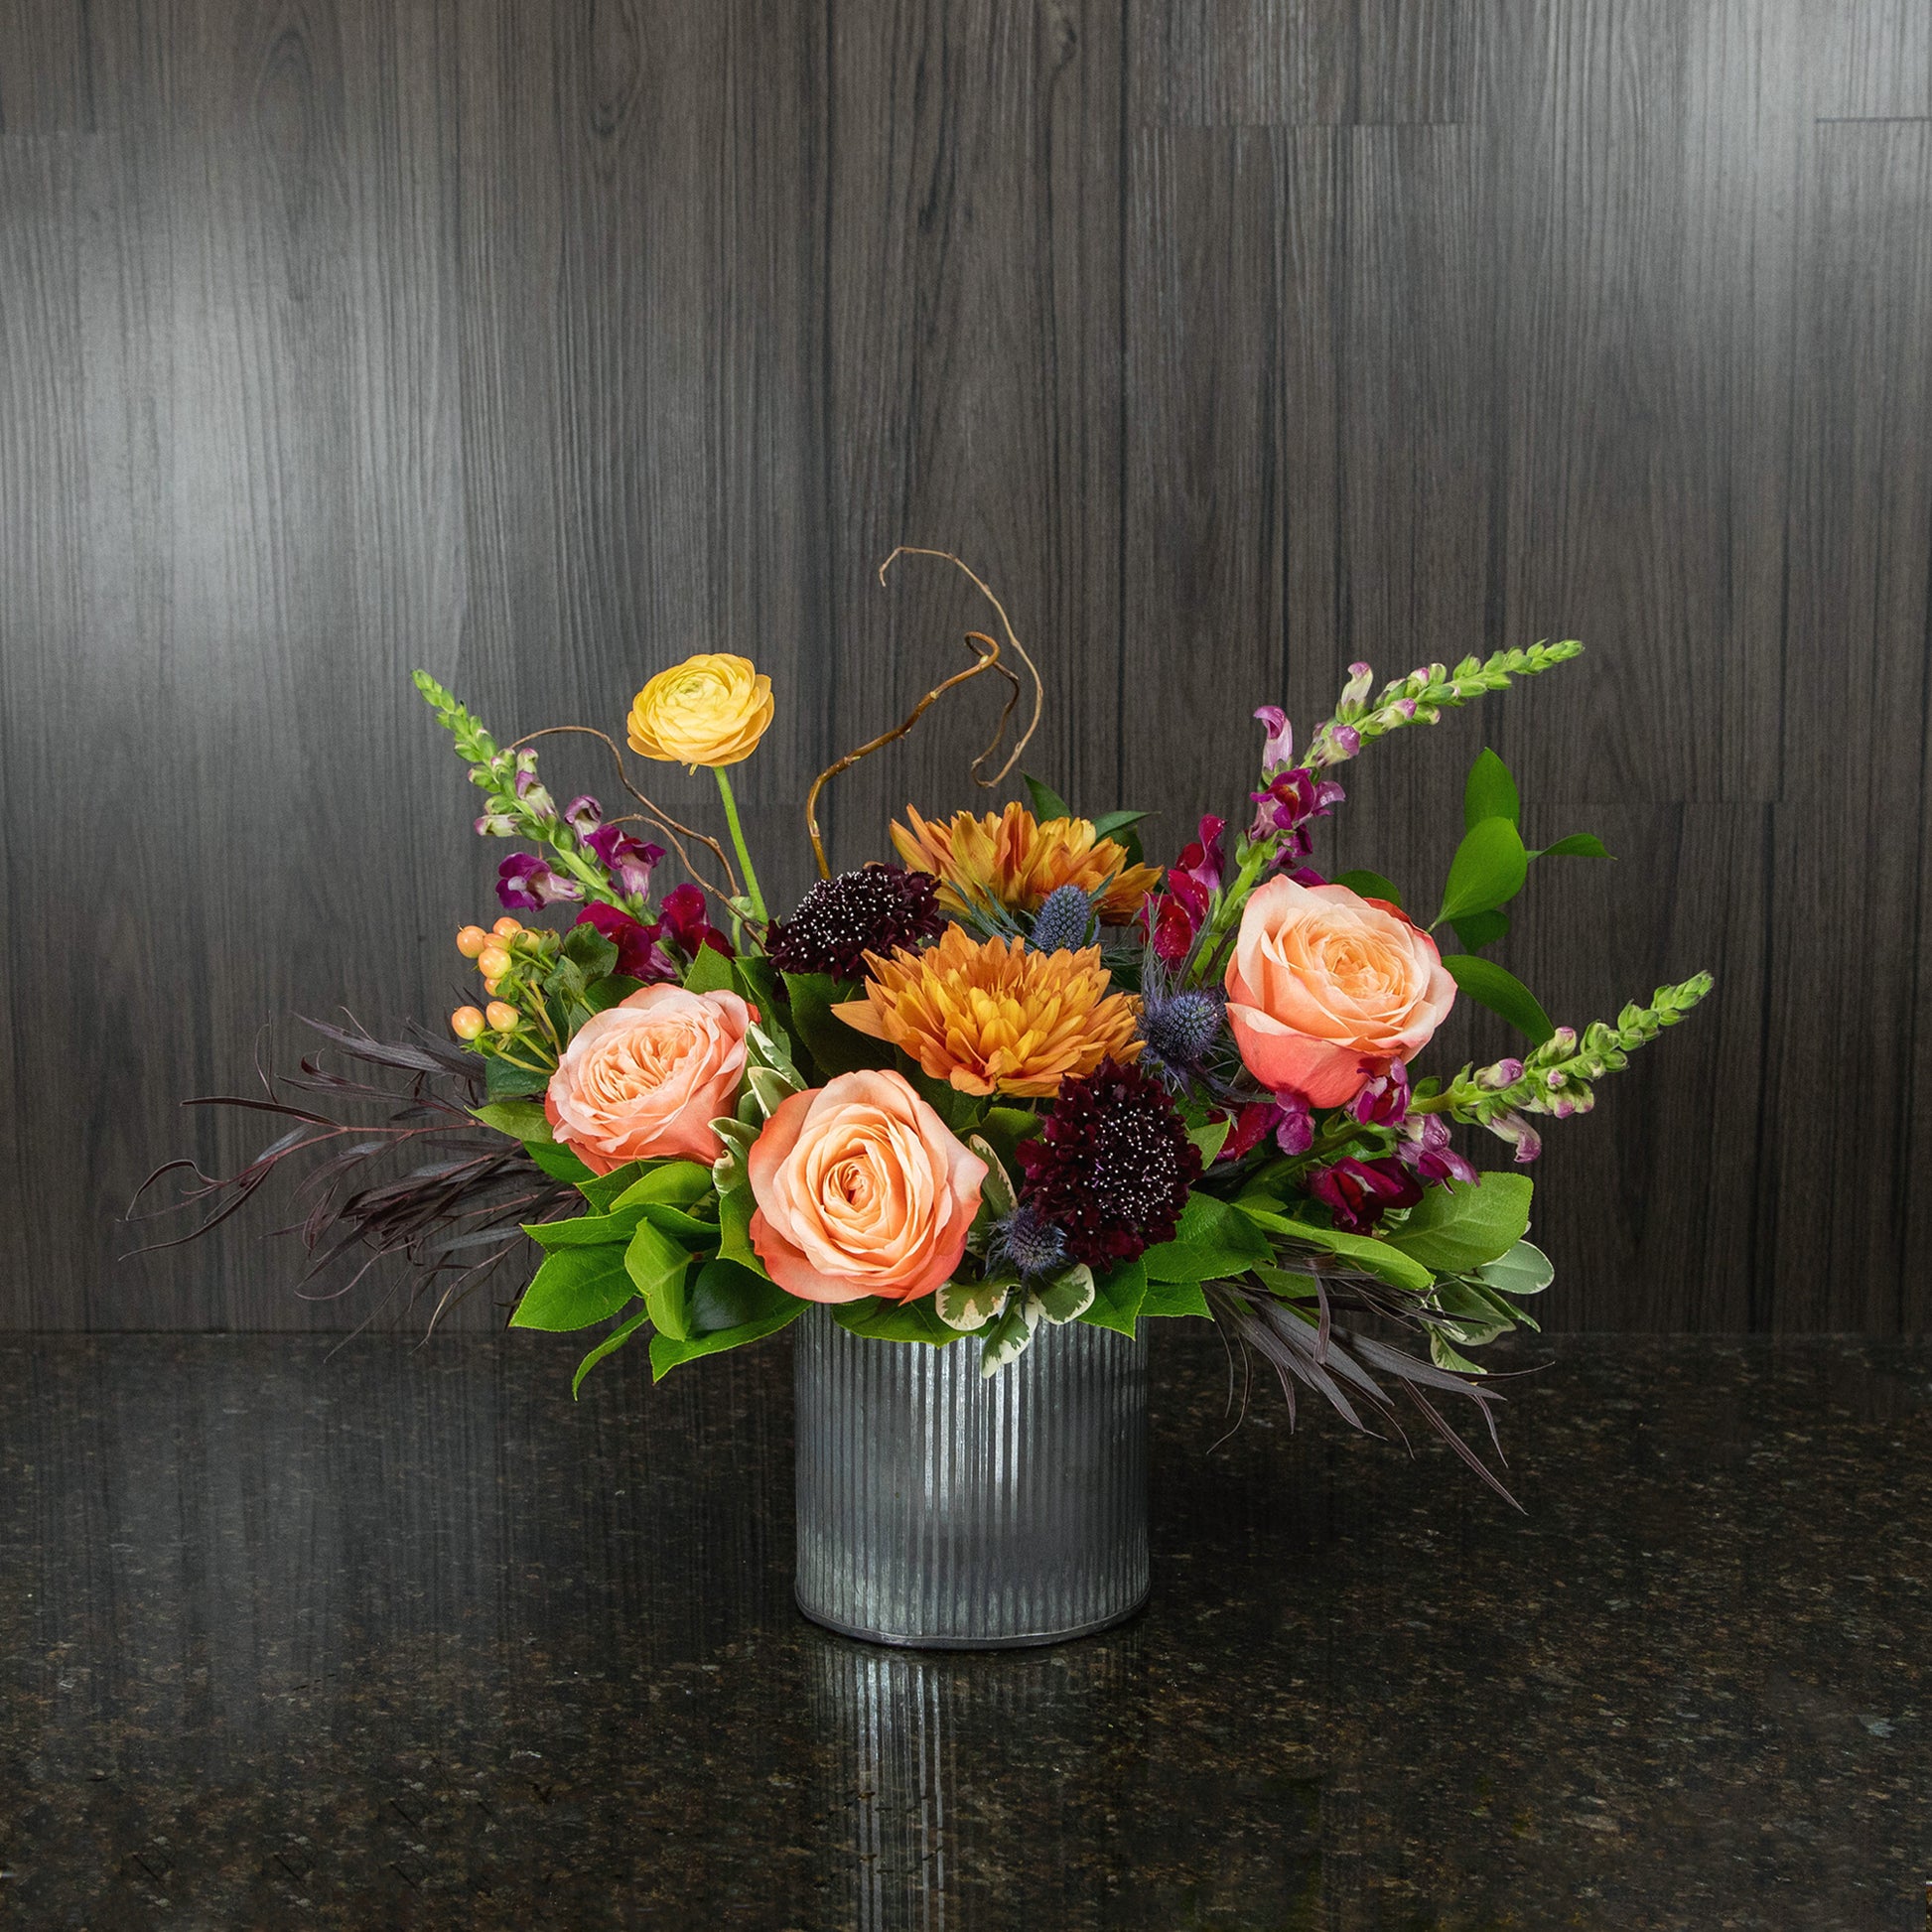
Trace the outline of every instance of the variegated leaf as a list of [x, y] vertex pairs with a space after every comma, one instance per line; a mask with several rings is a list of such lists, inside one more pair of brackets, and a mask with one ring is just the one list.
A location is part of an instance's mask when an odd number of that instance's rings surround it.
[[785, 1079], [790, 1091], [801, 1091], [805, 1084], [782, 1037], [754, 1023], [747, 1028], [747, 1037], [758, 1063], [775, 1072]]
[[1039, 1298], [1033, 1294], [1017, 1292], [983, 1338], [981, 1373], [983, 1378], [990, 1377], [1008, 1363], [1018, 1358], [1032, 1342], [1042, 1315]]
[[934, 1311], [946, 1325], [961, 1332], [975, 1332], [999, 1312], [1009, 1294], [1018, 1285], [1015, 1277], [1006, 1277], [978, 1283], [948, 1283], [940, 1287], [934, 1298]]
[[768, 1118], [794, 1090], [786, 1081], [783, 1074], [769, 1067], [755, 1064], [747, 1069], [747, 1084], [764, 1115]]
[[982, 1201], [996, 1219], [1005, 1217], [1013, 1213], [1017, 1200], [1016, 1191], [1003, 1164], [995, 1151], [982, 1136], [969, 1136], [966, 1143], [970, 1151], [985, 1163], [988, 1171], [982, 1185]]
[[1054, 1325], [1061, 1325], [1074, 1319], [1086, 1311], [1095, 1299], [1096, 1289], [1091, 1269], [1085, 1263], [1075, 1263], [1035, 1293], [1044, 1319]]

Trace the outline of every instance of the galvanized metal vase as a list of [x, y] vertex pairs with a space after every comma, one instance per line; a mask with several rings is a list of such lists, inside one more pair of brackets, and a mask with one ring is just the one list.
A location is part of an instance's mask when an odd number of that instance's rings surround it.
[[1147, 1342], [1082, 1323], [1040, 1328], [1028, 1351], [990, 1378], [980, 1376], [980, 1349], [968, 1341], [941, 1348], [855, 1338], [821, 1307], [796, 1324], [796, 1599], [807, 1617], [849, 1636], [913, 1647], [971, 1649], [1047, 1644], [1095, 1631], [1131, 1615], [1147, 1596]]

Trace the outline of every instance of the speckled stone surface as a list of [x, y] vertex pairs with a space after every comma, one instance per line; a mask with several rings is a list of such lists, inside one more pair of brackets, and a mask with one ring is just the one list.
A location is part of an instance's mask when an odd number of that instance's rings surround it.
[[1928, 1346], [1557, 1342], [1554, 1364], [1512, 1382], [1504, 1431], [1525, 1515], [1512, 1515], [1447, 1458], [1353, 1439], [1324, 1415], [1291, 1436], [1275, 1391], [1258, 1387], [1245, 1429], [1223, 1444], [1226, 1364], [1212, 1335], [1166, 1331], [1155, 1349], [1155, 1597], [1132, 1625], [1043, 1653], [919, 1658], [836, 1640], [800, 1620], [789, 1602], [790, 1358], [782, 1342], [683, 1371], [653, 1391], [631, 1350], [568, 1401], [569, 1341], [321, 1342], [271, 1337], [16, 1338], [0, 1343], [0, 1921], [36, 1927], [561, 1926], [1129, 1928], [1912, 1928], [1922, 1927], [1932, 1852]]

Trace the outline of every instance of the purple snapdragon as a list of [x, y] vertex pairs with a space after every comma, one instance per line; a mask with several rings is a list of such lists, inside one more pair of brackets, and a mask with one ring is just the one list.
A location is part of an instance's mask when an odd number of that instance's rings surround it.
[[593, 853], [608, 875], [615, 889], [622, 896], [639, 900], [647, 898], [653, 870], [666, 857], [664, 849], [654, 843], [641, 842], [625, 833], [620, 825], [600, 825], [584, 838], [585, 847]]
[[582, 900], [583, 887], [554, 869], [538, 854], [515, 854], [501, 862], [498, 872], [497, 895], [501, 903], [511, 910], [537, 910], [557, 902]]

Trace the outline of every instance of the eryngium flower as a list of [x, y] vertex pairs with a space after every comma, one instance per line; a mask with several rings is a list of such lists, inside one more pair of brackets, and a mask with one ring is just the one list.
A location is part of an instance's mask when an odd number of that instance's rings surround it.
[[940, 934], [945, 922], [934, 900], [938, 883], [931, 875], [871, 862], [860, 870], [815, 883], [790, 918], [773, 922], [765, 938], [765, 953], [781, 972], [825, 975], [855, 983], [865, 976], [865, 954], [911, 950]]
[[1144, 1001], [1141, 1027], [1149, 1055], [1176, 1074], [1185, 1074], [1195, 1068], [1220, 1035], [1223, 1022], [1223, 1003], [1215, 993], [1197, 988], [1175, 993], [1148, 996]]
[[1092, 897], [1078, 885], [1068, 884], [1056, 888], [1042, 903], [1034, 923], [1031, 942], [1037, 951], [1078, 950], [1093, 938], [1094, 912]]
[[1110, 1056], [1125, 1060], [1138, 1054], [1137, 1002], [1131, 995], [1109, 992], [1110, 980], [1097, 947], [1069, 953], [1030, 951], [1022, 939], [977, 941], [954, 924], [926, 951], [867, 956], [872, 975], [862, 1000], [840, 1004], [832, 1010], [856, 1030], [898, 1045], [928, 1074], [970, 1094], [1054, 1095], [1065, 1078], [1089, 1073]]
[[1122, 923], [1132, 918], [1161, 877], [1159, 868], [1131, 864], [1127, 849], [1111, 839], [1097, 839], [1091, 821], [1072, 818], [1040, 822], [1016, 802], [998, 816], [960, 812], [944, 823], [925, 820], [908, 805], [909, 830], [895, 822], [890, 829], [895, 847], [909, 867], [934, 874], [940, 879], [939, 904], [959, 914], [992, 908], [1034, 913], [1058, 887], [1077, 884], [1094, 900], [1103, 923]]
[[1009, 1265], [1027, 1278], [1053, 1274], [1065, 1266], [1069, 1256], [1063, 1231], [1042, 1217], [1035, 1208], [1022, 1202], [1007, 1216], [996, 1223], [986, 1251], [989, 1272]]
[[1138, 1257], [1147, 1246], [1170, 1239], [1202, 1168], [1200, 1153], [1159, 1082], [1132, 1066], [1108, 1060], [1089, 1077], [1065, 1081], [1038, 1134], [1020, 1142], [1015, 1157], [1025, 1175], [1021, 1203], [1062, 1231], [1068, 1255], [1091, 1266], [1106, 1267]]

